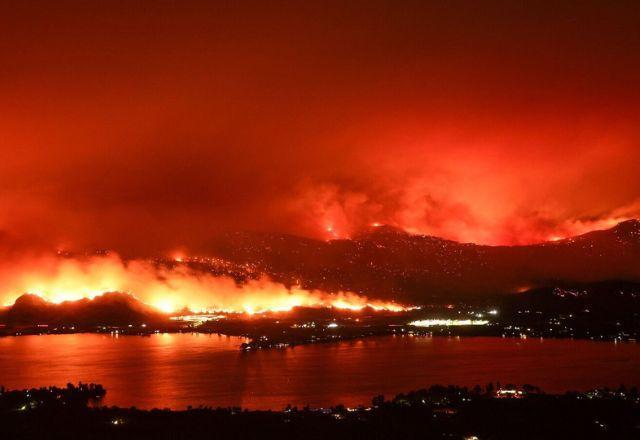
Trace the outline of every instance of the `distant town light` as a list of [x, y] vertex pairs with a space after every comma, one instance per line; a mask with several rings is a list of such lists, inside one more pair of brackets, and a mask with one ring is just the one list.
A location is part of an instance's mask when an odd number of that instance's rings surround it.
[[409, 322], [409, 325], [419, 327], [444, 326], [475, 326], [486, 325], [490, 322], [487, 320], [475, 320], [467, 319], [463, 320], [455, 319], [426, 319], [422, 320], [417, 320]]

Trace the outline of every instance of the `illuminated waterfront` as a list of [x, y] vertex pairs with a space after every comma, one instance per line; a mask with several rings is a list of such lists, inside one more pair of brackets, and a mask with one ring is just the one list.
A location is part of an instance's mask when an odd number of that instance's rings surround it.
[[381, 337], [330, 344], [309, 345], [279, 350], [262, 350], [245, 354], [237, 350], [243, 338], [198, 334], [161, 334], [148, 337], [89, 334], [30, 336], [0, 338], [0, 383], [10, 388], [18, 388], [80, 381], [102, 383], [108, 391], [104, 405], [184, 408], [188, 405], [235, 405], [252, 408], [282, 409], [286, 404], [324, 406], [339, 403], [353, 406], [368, 403], [371, 396], [381, 393], [392, 395], [401, 390], [415, 389], [438, 383], [451, 383], [470, 386], [496, 381], [504, 383], [534, 383], [549, 392], [562, 392], [568, 389], [584, 390], [598, 386], [640, 385], [640, 345], [633, 343], [607, 343], [550, 339], [472, 338]]

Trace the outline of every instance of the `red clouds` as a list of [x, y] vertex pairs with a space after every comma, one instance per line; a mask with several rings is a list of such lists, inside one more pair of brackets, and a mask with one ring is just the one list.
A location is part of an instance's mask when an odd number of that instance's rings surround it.
[[243, 2], [228, 5], [197, 2], [99, 5], [76, 2], [49, 3], [24, 2], [2, 6], [0, 66], [0, 228], [24, 241], [76, 247], [106, 247], [137, 254], [193, 246], [222, 231], [244, 229], [287, 232], [318, 237], [350, 236], [375, 221], [463, 241], [499, 244], [535, 242], [599, 227], [610, 220], [637, 216], [640, 194], [638, 130], [639, 16], [634, 4], [603, 5], [576, 1], [548, 6], [489, 3], [359, 2], [318, 4]]

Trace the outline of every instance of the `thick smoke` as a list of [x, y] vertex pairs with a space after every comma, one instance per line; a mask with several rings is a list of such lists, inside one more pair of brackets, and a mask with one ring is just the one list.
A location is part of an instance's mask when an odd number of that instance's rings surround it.
[[640, 41], [634, 2], [572, 2], [552, 8], [520, 2], [473, 2], [462, 9], [451, 3], [411, 2], [398, 8], [389, 0], [372, 0], [364, 9], [345, 2], [251, 2], [251, 7], [238, 8], [237, 2], [161, 2], [155, 6], [69, 1], [45, 10], [29, 2], [0, 2], [0, 134], [0, 228], [27, 242], [84, 249], [109, 248], [127, 256], [156, 254], [182, 246], [193, 248], [222, 232], [244, 230], [291, 233], [318, 238], [348, 237], [372, 223], [385, 223], [413, 231], [461, 241], [494, 244], [531, 243], [599, 227], [602, 222], [640, 214], [637, 203], [640, 192], [640, 126], [637, 122], [640, 87], [630, 87], [640, 75]]

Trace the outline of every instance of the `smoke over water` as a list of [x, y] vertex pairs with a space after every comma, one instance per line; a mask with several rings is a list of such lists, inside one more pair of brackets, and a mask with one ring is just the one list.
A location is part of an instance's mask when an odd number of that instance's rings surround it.
[[172, 266], [160, 265], [144, 260], [123, 260], [117, 254], [79, 259], [52, 257], [42, 257], [26, 259], [0, 268], [0, 303], [10, 305], [23, 293], [36, 294], [50, 302], [57, 303], [95, 297], [104, 293], [117, 291], [130, 293], [140, 300], [164, 312], [171, 313], [186, 307], [195, 312], [205, 312], [219, 311], [223, 312], [260, 313], [270, 311], [288, 311], [295, 307], [332, 307], [342, 309], [358, 310], [368, 307], [378, 310], [401, 311], [406, 308], [396, 303], [373, 300], [350, 292], [329, 293], [320, 291], [310, 291], [295, 286], [290, 288], [269, 279], [265, 276], [239, 284], [231, 277], [213, 275], [192, 269], [185, 265]]

